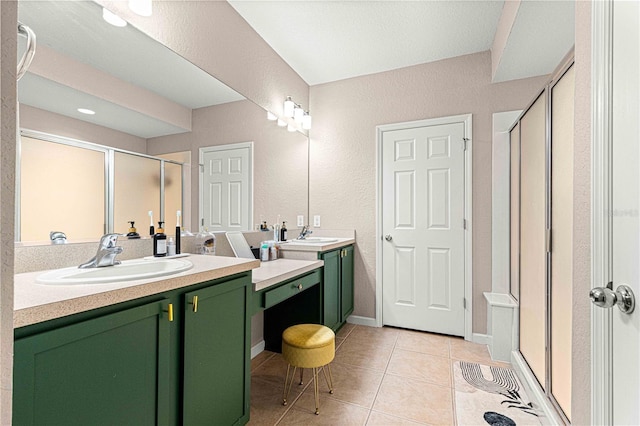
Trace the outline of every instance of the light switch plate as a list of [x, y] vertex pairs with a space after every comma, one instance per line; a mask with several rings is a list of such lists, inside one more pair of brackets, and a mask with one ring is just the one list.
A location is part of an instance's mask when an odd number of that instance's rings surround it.
[[297, 226], [300, 227], [304, 226], [304, 216], [302, 215], [298, 215], [297, 218]]
[[316, 227], [320, 227], [320, 215], [314, 215], [314, 219], [313, 226]]

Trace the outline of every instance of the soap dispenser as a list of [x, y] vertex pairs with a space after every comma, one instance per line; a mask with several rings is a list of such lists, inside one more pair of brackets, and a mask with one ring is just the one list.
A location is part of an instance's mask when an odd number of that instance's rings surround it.
[[133, 221], [129, 221], [130, 227], [128, 232], [126, 235], [128, 239], [139, 239], [140, 237], [139, 233], [137, 233], [137, 231], [134, 225], [136, 223]]
[[282, 242], [286, 242], [287, 240], [287, 234], [286, 221], [283, 221], [280, 230], [280, 241]]
[[154, 257], [163, 257], [167, 255], [167, 237], [164, 233], [163, 226], [163, 220], [158, 222], [159, 225], [157, 231], [153, 236], [153, 253]]

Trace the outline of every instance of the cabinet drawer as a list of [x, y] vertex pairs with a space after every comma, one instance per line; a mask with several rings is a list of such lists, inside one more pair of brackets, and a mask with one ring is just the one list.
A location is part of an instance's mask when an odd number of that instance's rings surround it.
[[263, 306], [265, 309], [277, 304], [311, 287], [320, 283], [320, 271], [317, 270], [303, 277], [291, 280], [271, 290], [266, 291], [264, 294], [264, 301]]

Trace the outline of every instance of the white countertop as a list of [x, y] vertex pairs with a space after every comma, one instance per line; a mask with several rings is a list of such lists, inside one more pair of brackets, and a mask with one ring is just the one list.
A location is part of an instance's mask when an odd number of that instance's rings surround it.
[[254, 285], [254, 291], [259, 291], [270, 286], [295, 277], [299, 275], [313, 270], [323, 266], [324, 262], [321, 260], [310, 261], [306, 260], [278, 259], [273, 261], [261, 262], [260, 267], [252, 271], [252, 281]]
[[[354, 238], [336, 238], [336, 241], [331, 242], [309, 243], [301, 243], [296, 240], [289, 240], [285, 243], [280, 243], [280, 250], [289, 251], [299, 251], [322, 252], [342, 247], [356, 243]], [[322, 237], [326, 239], [330, 237]]]
[[36, 283], [36, 277], [45, 271], [32, 272], [14, 275], [14, 328], [25, 326], [135, 299], [243, 272], [260, 267], [260, 261], [256, 260], [217, 256], [192, 255], [186, 258], [193, 263], [193, 268], [180, 273], [168, 276], [111, 283], [83, 285], [49, 285]]

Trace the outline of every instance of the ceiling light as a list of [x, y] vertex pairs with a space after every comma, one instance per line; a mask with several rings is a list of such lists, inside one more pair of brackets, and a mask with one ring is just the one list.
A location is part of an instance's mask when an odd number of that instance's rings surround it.
[[287, 122], [281, 119], [279, 119], [277, 120], [277, 124], [279, 127], [283, 127], [287, 125]]
[[306, 130], [312, 129], [311, 128], [311, 116], [306, 111], [302, 119], [302, 128]]
[[296, 127], [290, 124], [287, 126], [287, 130], [290, 132], [294, 132], [296, 131]]
[[116, 15], [110, 11], [103, 7], [102, 12], [102, 16], [105, 21], [110, 24], [117, 27], [125, 27], [128, 23], [123, 19]]
[[295, 104], [290, 96], [286, 98], [288, 99], [284, 102], [284, 116], [288, 117], [292, 117], [294, 116], [294, 112]]
[[95, 111], [89, 109], [83, 108], [78, 108], [77, 111], [83, 114], [91, 115], [95, 115], [96, 114]]
[[129, 0], [128, 3], [129, 8], [134, 12], [139, 15], [147, 17], [152, 15], [152, 0]]
[[267, 111], [267, 120], [272, 121], [273, 121], [277, 120], [277, 116], [269, 111]]

